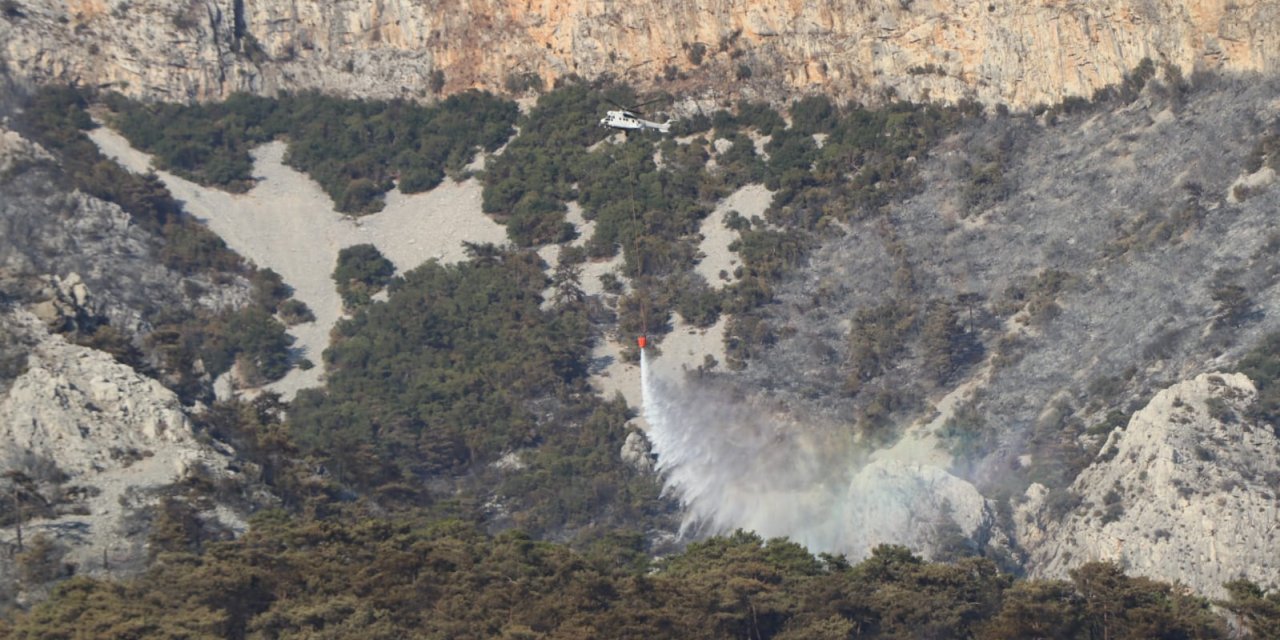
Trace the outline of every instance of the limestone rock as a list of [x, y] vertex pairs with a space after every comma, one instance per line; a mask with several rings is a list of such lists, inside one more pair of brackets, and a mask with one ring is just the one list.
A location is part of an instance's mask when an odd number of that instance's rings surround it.
[[51, 186], [63, 184], [66, 179], [53, 162], [30, 163], [21, 158], [47, 158], [46, 151], [0, 125], [0, 165], [13, 158], [12, 169], [0, 179], [0, 282], [7, 294], [28, 305], [54, 330], [70, 329], [69, 323], [86, 322], [89, 329], [105, 320], [115, 329], [129, 337], [150, 332], [152, 320], [171, 309], [198, 306], [215, 309], [236, 308], [249, 300], [249, 283], [238, 276], [216, 282], [207, 274], [184, 275], [163, 265], [161, 248], [157, 237], [133, 222], [129, 214], [116, 205], [78, 191], [64, 192]]
[[620, 455], [623, 462], [641, 471], [651, 471], [654, 465], [647, 441], [640, 431], [630, 431], [627, 436], [621, 449]]
[[[0, 473], [14, 469], [30, 476], [61, 477], [62, 492], [81, 496], [80, 505], [54, 518], [29, 521], [25, 528], [29, 535], [44, 530], [72, 547], [69, 559], [87, 568], [102, 565], [99, 559], [105, 548], [117, 565], [140, 561], [144, 530], [129, 524], [130, 519], [159, 500], [159, 491], [197, 472], [213, 480], [233, 476], [228, 455], [197, 439], [176, 395], [154, 379], [146, 378], [102, 352], [66, 342], [60, 335], [47, 334], [34, 318], [26, 314], [26, 331], [43, 335], [28, 354], [26, 371], [17, 378], [0, 402]], [[226, 509], [219, 509], [232, 528], [243, 528], [243, 521]], [[14, 530], [0, 530], [0, 540], [12, 542]]]
[[112, 450], [142, 452], [174, 445], [192, 448], [197, 445], [177, 397], [153, 379], [145, 378], [103, 353], [70, 344], [59, 338], [51, 338], [42, 343], [29, 355], [27, 372], [17, 379], [0, 406], [0, 439], [10, 451], [25, 451], [40, 457], [58, 461], [59, 468], [74, 476], [121, 466], [113, 459]]
[[4, 176], [20, 164], [41, 161], [53, 161], [53, 157], [41, 146], [30, 141], [15, 132], [0, 128], [0, 176]]
[[1224, 596], [1223, 583], [1242, 576], [1268, 586], [1280, 583], [1280, 563], [1274, 553], [1280, 521], [1276, 475], [1280, 465], [1280, 442], [1268, 426], [1251, 424], [1241, 416], [1257, 394], [1254, 386], [1244, 374], [1204, 374], [1159, 392], [1145, 408], [1134, 414], [1127, 427], [1112, 431], [1098, 459], [1081, 473], [1069, 489], [1083, 499], [1081, 505], [1057, 523], [1043, 513], [1045, 489], [1034, 484], [1016, 517], [1020, 542], [1031, 552], [1030, 566], [1036, 576], [1063, 577], [1070, 568], [1091, 560], [1116, 561], [1132, 574], [1181, 583], [1212, 597]]
[[525, 469], [528, 465], [522, 458], [520, 453], [512, 451], [507, 453], [492, 464], [494, 468], [507, 471], [519, 471]]
[[92, 302], [88, 286], [82, 281], [78, 273], [73, 272], [64, 278], [54, 275], [47, 277], [52, 286], [44, 287], [41, 293], [48, 298], [32, 304], [30, 310], [51, 332], [60, 332], [76, 328], [89, 329], [98, 313]]
[[857, 526], [851, 526], [848, 535], [860, 538], [845, 544], [847, 548], [870, 549], [879, 544], [901, 544], [930, 557], [938, 557], [943, 551], [947, 528], [953, 525], [958, 528], [956, 532], [980, 548], [992, 539], [996, 514], [989, 503], [974, 486], [942, 469], [928, 465], [899, 463], [895, 461], [877, 460], [864, 467], [854, 478], [848, 489], [848, 504], [852, 512], [848, 520]]
[[1193, 0], [978, 3], [955, 0], [902, 0], [786, 2], [782, 0], [619, 3], [555, 0], [516, 4], [479, 0], [297, 2], [292, 0], [75, 0], [64, 2], [18, 0], [19, 14], [0, 19], [0, 51], [18, 74], [35, 80], [107, 85], [135, 96], [174, 101], [219, 98], [238, 90], [269, 94], [277, 90], [313, 88], [346, 95], [420, 98], [472, 88], [517, 91], [531, 82], [546, 87], [566, 76], [623, 78], [647, 90], [697, 88], [710, 98], [759, 97], [783, 102], [798, 92], [823, 91], [844, 98], [875, 99], [890, 90], [903, 98], [953, 100], [964, 98], [1022, 106], [1057, 102], [1066, 95], [1089, 96], [1098, 88], [1118, 81], [1144, 58], [1177, 66], [1185, 76], [1198, 69], [1272, 72], [1280, 59], [1280, 5]]

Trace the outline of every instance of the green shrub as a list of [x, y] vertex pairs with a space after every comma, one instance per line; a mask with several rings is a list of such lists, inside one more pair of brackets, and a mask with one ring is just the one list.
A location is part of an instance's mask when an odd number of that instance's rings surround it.
[[766, 165], [757, 154], [753, 142], [744, 134], [733, 132], [722, 132], [718, 125], [717, 132], [731, 143], [730, 147], [717, 156], [717, 171], [728, 187], [735, 188], [748, 184], [762, 182], [766, 174]]
[[727, 322], [725, 332], [726, 365], [731, 369], [740, 370], [746, 367], [748, 361], [776, 342], [778, 336], [769, 323], [753, 315], [743, 314], [731, 316]]
[[1237, 325], [1251, 312], [1254, 303], [1247, 290], [1242, 286], [1233, 282], [1227, 282], [1214, 287], [1211, 293], [1211, 299], [1217, 303], [1216, 312], [1224, 325], [1231, 326]]
[[700, 42], [696, 42], [691, 44], [687, 44], [685, 48], [688, 59], [691, 64], [695, 66], [700, 66], [707, 52], [707, 48], [706, 44]]
[[303, 323], [315, 321], [315, 316], [311, 309], [303, 302], [294, 298], [290, 298], [279, 305], [278, 311], [283, 322], [288, 326], [292, 326]]
[[253, 287], [253, 301], [259, 306], [273, 313], [277, 311], [280, 304], [292, 295], [292, 288], [285, 284], [282, 277], [273, 270], [269, 269], [256, 269], [250, 276], [250, 283]]
[[26, 17], [25, 13], [17, 0], [0, 0], [0, 15], [2, 15], [7, 19], [12, 20]]
[[236, 353], [242, 379], [255, 385], [276, 380], [284, 376], [291, 366], [289, 349], [294, 339], [286, 333], [283, 325], [264, 311], [252, 307], [232, 316], [229, 326], [228, 338]]
[[436, 167], [409, 169], [402, 174], [397, 184], [398, 188], [405, 193], [412, 193], [425, 192], [435, 188], [443, 181], [445, 174], [442, 168]]
[[623, 88], [597, 92], [582, 84], [573, 83], [540, 96], [536, 105], [520, 122], [521, 135], [512, 140], [501, 155], [491, 158], [484, 173], [483, 210], [508, 221], [519, 213], [516, 230], [508, 234], [522, 246], [548, 241], [555, 236], [563, 221], [564, 203], [576, 197], [573, 187], [591, 168], [601, 168], [598, 163], [586, 163], [587, 147], [609, 135], [609, 130], [596, 125], [606, 108], [612, 108], [607, 99], [622, 104], [634, 103], [634, 94]]
[[720, 296], [713, 290], [709, 286], [701, 276], [692, 275], [675, 282], [673, 286], [676, 298], [675, 309], [686, 322], [696, 327], [707, 327], [712, 325], [718, 320], [720, 313]]
[[1280, 331], [1266, 336], [1247, 354], [1237, 364], [1238, 370], [1248, 376], [1258, 388], [1258, 397], [1248, 410], [1249, 417], [1270, 423], [1273, 430], [1280, 431]]
[[780, 114], [765, 102], [752, 102], [744, 100], [737, 103], [737, 113], [736, 118], [739, 126], [755, 129], [762, 135], [773, 135], [785, 130], [786, 124]]
[[1213, 418], [1224, 423], [1230, 423], [1235, 421], [1236, 417], [1234, 411], [1229, 404], [1223, 398], [1217, 397], [1209, 397], [1205, 402], [1208, 414]]
[[998, 433], [996, 428], [988, 423], [979, 409], [980, 397], [974, 397], [957, 406], [953, 414], [945, 422], [939, 434], [947, 445], [948, 450], [959, 460], [971, 462], [977, 461], [994, 451], [998, 443]]
[[925, 368], [934, 381], [941, 383], [953, 378], [961, 368], [980, 359], [983, 352], [982, 346], [973, 333], [965, 330], [960, 324], [958, 314], [949, 303], [936, 302], [928, 308], [921, 331], [921, 337]]
[[840, 115], [835, 107], [825, 95], [816, 95], [803, 98], [792, 103], [789, 112], [792, 119], [792, 128], [802, 134], [830, 133], [838, 123]]
[[394, 264], [384, 257], [373, 244], [360, 244], [344, 248], [339, 253], [336, 266], [332, 275], [345, 306], [351, 309], [368, 303], [374, 293], [386, 286], [395, 272]]

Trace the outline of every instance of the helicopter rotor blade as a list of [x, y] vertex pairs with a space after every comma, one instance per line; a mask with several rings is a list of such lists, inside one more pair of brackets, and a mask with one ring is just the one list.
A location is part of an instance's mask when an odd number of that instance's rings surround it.
[[648, 105], [670, 100], [670, 96], [660, 96], [660, 97], [635, 105], [629, 108], [634, 111], [638, 111], [640, 107], [643, 107]]
[[624, 105], [611, 98], [605, 96], [601, 96], [604, 101], [624, 111], [633, 113], [639, 115], [643, 115], [642, 107], [657, 103], [671, 100], [671, 96], [664, 95], [647, 101], [633, 105]]

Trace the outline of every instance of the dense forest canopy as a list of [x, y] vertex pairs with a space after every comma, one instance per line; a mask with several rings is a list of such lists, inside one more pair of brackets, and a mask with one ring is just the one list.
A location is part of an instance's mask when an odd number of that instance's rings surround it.
[[[603, 541], [580, 552], [513, 532], [490, 537], [458, 521], [386, 520], [351, 509], [322, 521], [296, 519], [278, 511], [259, 513], [250, 532], [236, 541], [210, 544], [200, 556], [181, 551], [161, 553], [148, 573], [120, 584], [76, 577], [59, 585], [50, 599], [14, 621], [10, 637], [255, 638], [295, 636], [389, 638], [817, 638], [1164, 639], [1228, 637], [1225, 621], [1211, 610], [1210, 603], [1167, 584], [1126, 576], [1113, 564], [1089, 563], [1072, 572], [1070, 581], [1014, 581], [985, 559], [971, 558], [951, 564], [928, 564], [901, 547], [881, 546], [855, 566], [839, 557], [816, 557], [794, 543], [741, 533], [700, 542], [654, 565], [619, 541]], [[1241, 582], [1225, 607], [1261, 633], [1273, 628], [1277, 597]]]
[[[322, 462], [334, 478], [395, 508], [426, 507], [454, 499], [459, 488], [479, 499], [500, 501], [505, 518], [534, 534], [567, 529], [592, 538], [624, 525], [655, 521], [666, 509], [657, 498], [655, 481], [616, 461], [630, 413], [623, 402], [600, 400], [586, 383], [591, 331], [587, 302], [573, 295], [557, 296], [563, 303], [544, 307], [543, 292], [551, 282], [538, 255], [530, 251], [474, 245], [472, 260], [448, 266], [431, 261], [390, 281], [388, 300], [358, 307], [351, 318], [339, 322], [324, 356], [328, 371], [325, 388], [300, 392], [290, 407], [289, 430], [301, 452]], [[577, 287], [571, 279], [559, 287]]]

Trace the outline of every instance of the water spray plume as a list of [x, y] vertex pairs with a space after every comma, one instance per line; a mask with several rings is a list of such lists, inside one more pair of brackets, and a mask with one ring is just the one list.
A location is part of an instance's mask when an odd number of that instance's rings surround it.
[[680, 500], [687, 510], [682, 529], [687, 533], [716, 533], [742, 527], [769, 537], [788, 535], [802, 543], [827, 547], [825, 538], [834, 534], [820, 522], [834, 519], [823, 512], [838, 504], [834, 494], [842, 492], [846, 479], [827, 476], [823, 451], [802, 434], [781, 429], [753, 407], [706, 397], [692, 398], [686, 389], [665, 383], [652, 372], [647, 352], [641, 352], [641, 367], [643, 410], [654, 452], [658, 454], [657, 469], [663, 476], [667, 492]]
[[872, 460], [852, 439], [848, 426], [803, 421], [720, 390], [693, 385], [674, 385], [654, 373], [647, 351], [640, 350], [643, 414], [666, 493], [680, 500], [685, 512], [681, 535], [723, 534], [738, 528], [751, 530], [767, 538], [786, 536], [816, 552], [843, 553], [855, 558], [863, 557], [877, 544], [889, 542], [926, 550], [940, 525], [953, 519], [966, 534], [975, 531], [983, 517], [982, 497], [969, 485], [940, 469], [904, 461]]

